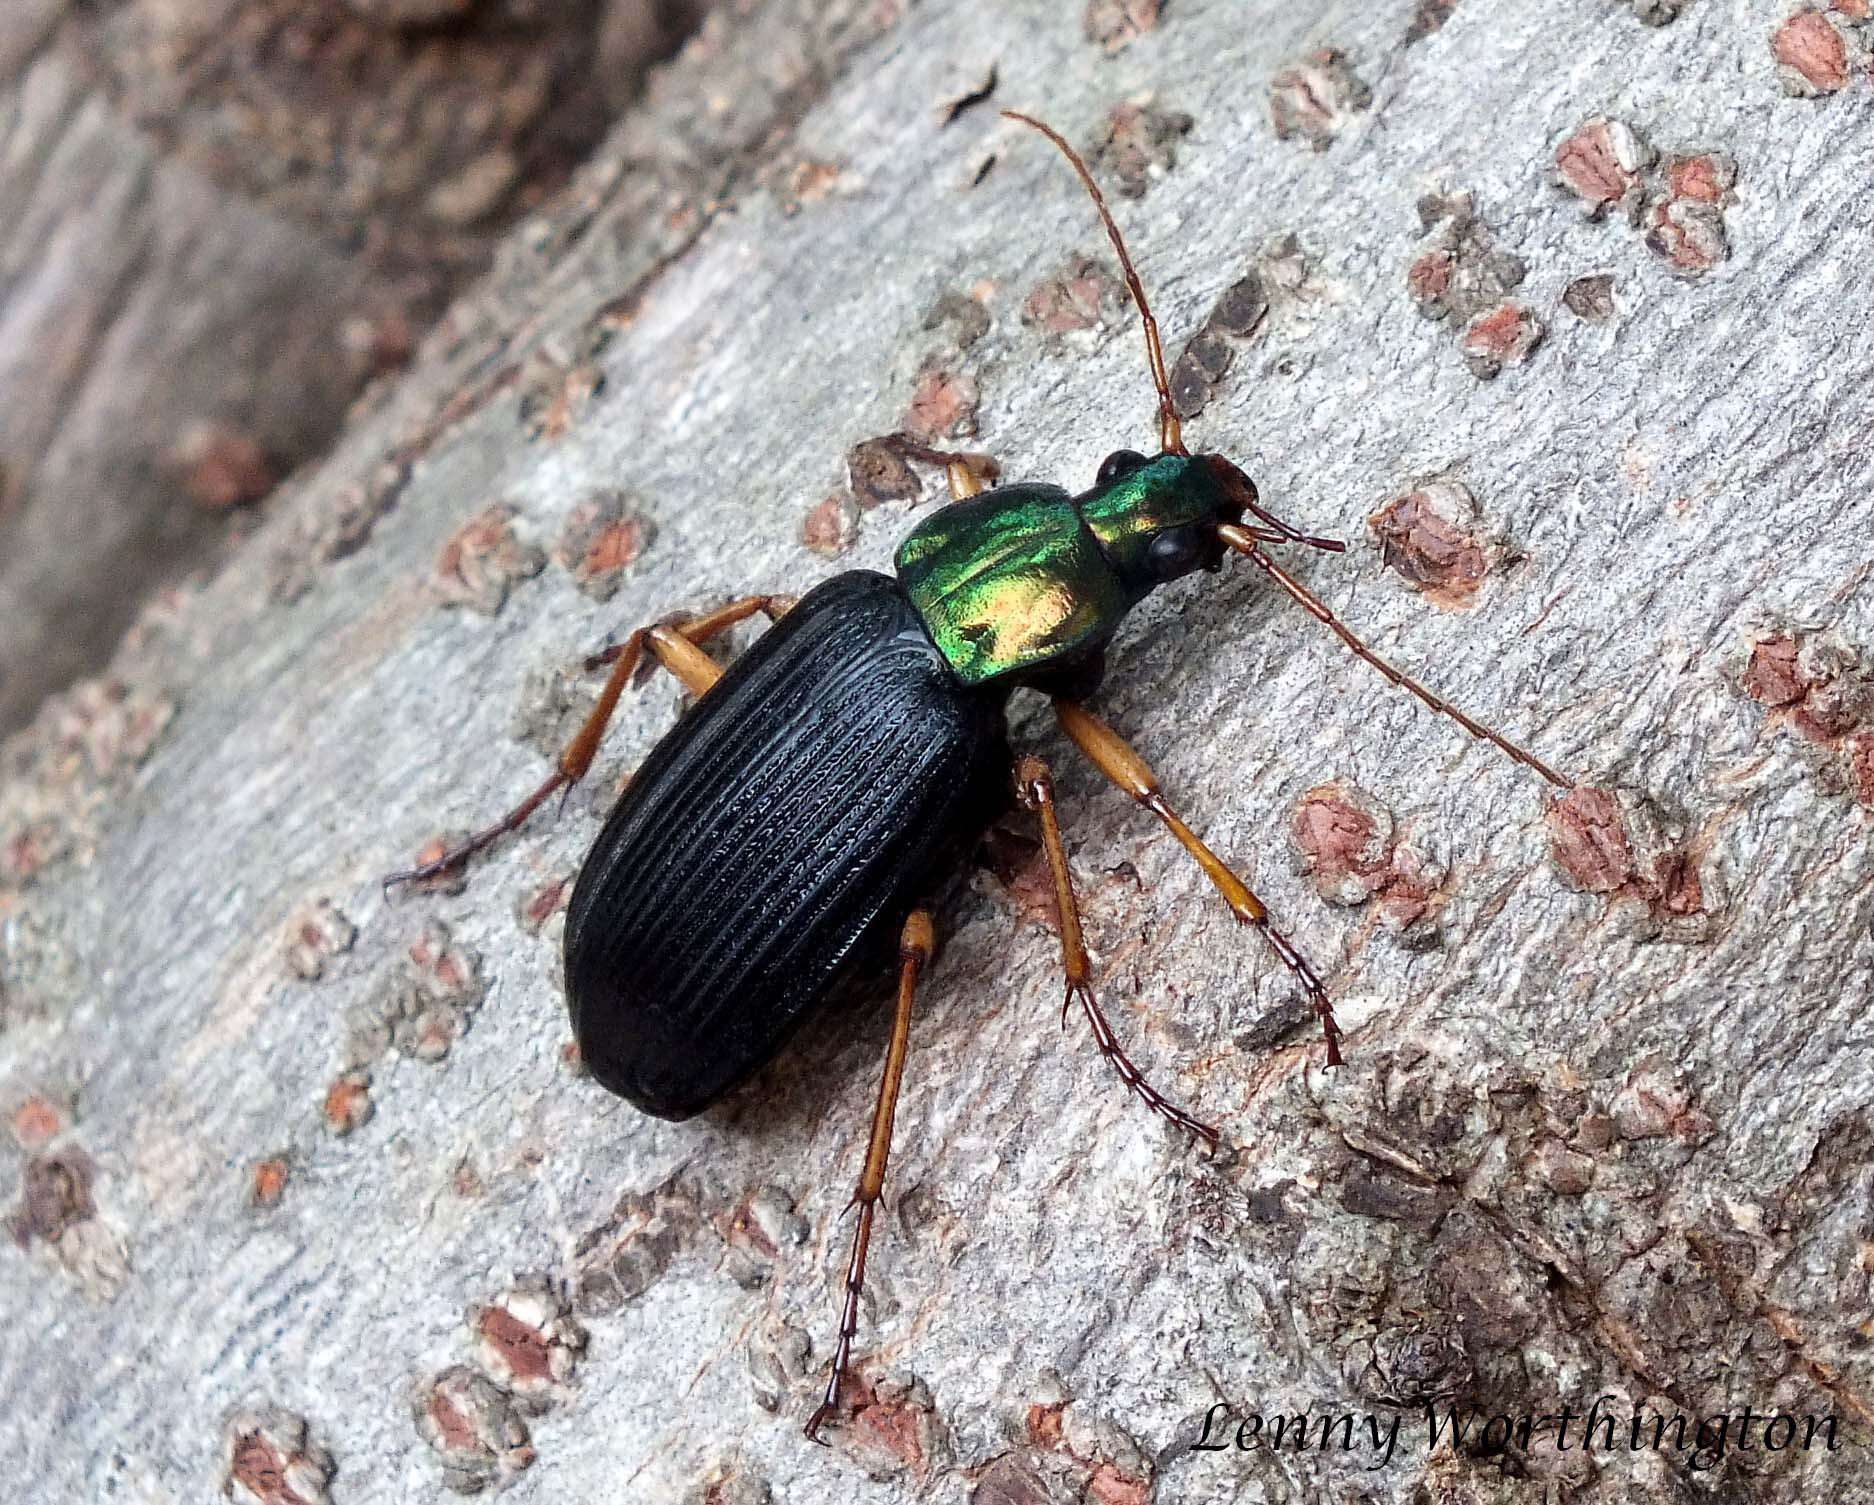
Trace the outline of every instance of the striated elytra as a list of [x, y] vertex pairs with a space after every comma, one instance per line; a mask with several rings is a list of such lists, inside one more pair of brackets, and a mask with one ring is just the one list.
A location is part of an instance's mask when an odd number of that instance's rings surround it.
[[584, 864], [570, 902], [564, 940], [568, 1001], [583, 1059], [600, 1082], [647, 1112], [677, 1120], [697, 1113], [771, 1058], [804, 1014], [857, 965], [878, 960], [960, 836], [979, 827], [1002, 804], [1009, 766], [999, 696], [964, 685], [949, 672], [897, 584], [885, 575], [854, 571], [827, 580], [781, 618], [659, 742], [629, 783]]

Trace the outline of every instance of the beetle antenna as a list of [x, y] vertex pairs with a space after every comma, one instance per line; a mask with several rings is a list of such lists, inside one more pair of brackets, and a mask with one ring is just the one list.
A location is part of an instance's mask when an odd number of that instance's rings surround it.
[[1056, 130], [1034, 117], [1010, 108], [999, 112], [1006, 118], [1025, 124], [1048, 138], [1070, 162], [1093, 200], [1119, 258], [1128, 289], [1142, 319], [1150, 368], [1159, 398], [1160, 443], [1162, 452], [1182, 455], [1187, 453], [1181, 437], [1181, 425], [1172, 398], [1158, 325], [1150, 309], [1142, 282], [1133, 264], [1120, 231], [1109, 210], [1105, 198], [1082, 157]]
[[1217, 530], [1224, 543], [1253, 561], [1299, 604], [1337, 636], [1353, 652], [1397, 686], [1409, 692], [1434, 711], [1451, 718], [1473, 736], [1494, 745], [1514, 761], [1530, 768], [1560, 790], [1574, 790], [1578, 785], [1523, 748], [1479, 722], [1382, 658], [1338, 619], [1324, 603], [1271, 558], [1260, 545], [1266, 540], [1255, 531], [1235, 524], [1223, 524]]

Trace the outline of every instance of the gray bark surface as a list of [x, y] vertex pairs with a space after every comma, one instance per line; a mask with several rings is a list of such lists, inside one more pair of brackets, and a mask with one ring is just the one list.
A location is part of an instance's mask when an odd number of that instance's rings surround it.
[[70, 0], [9, 0], [0, 22], [0, 733], [18, 729], [47, 694], [102, 666], [149, 594], [215, 559], [241, 508], [328, 446], [366, 382], [400, 366], [450, 294], [486, 265], [504, 230], [558, 189], [637, 87], [648, 61], [666, 56], [694, 19], [678, 0], [583, 0], [546, 9], [528, 0], [424, 0], [306, 6], [298, 0], [142, 0], [100, 8]]
[[[435, 1499], [447, 1478], [525, 1501], [1853, 1500], [1874, 1497], [1869, 1300], [1874, 751], [1860, 658], [1870, 644], [1870, 79], [1802, 99], [1779, 81], [1770, 5], [1462, 4], [842, 5], [773, 2], [710, 21], [552, 208], [520, 230], [378, 411], [359, 418], [214, 579], [144, 614], [106, 677], [63, 696], [7, 747], [0, 813], [0, 1176], [21, 1186], [0, 1280], [0, 1473], [31, 1500]], [[1236, 456], [1280, 515], [1352, 546], [1293, 566], [1379, 648], [1590, 786], [1566, 800], [1379, 680], [1247, 566], [1161, 592], [1127, 628], [1098, 704], [1329, 980], [1350, 1039], [1334, 1074], [1287, 978], [1146, 814], [1104, 785], [1025, 699], [1014, 734], [1053, 761], [1105, 1003], [1134, 1060], [1224, 1132], [1226, 1153], [1201, 1156], [1130, 1099], [1059, 1004], [1059, 957], [1033, 852], [1011, 839], [951, 895], [917, 1021], [860, 1337], [860, 1410], [825, 1452], [798, 1435], [822, 1379], [888, 1010], [833, 1014], [730, 1103], [680, 1126], [640, 1117], [571, 1070], [549, 885], [575, 871], [610, 793], [681, 706], [667, 679], [627, 698], [590, 791], [477, 864], [458, 889], [384, 899], [376, 880], [440, 831], [479, 824], [533, 786], [584, 696], [583, 653], [669, 610], [877, 567], [940, 489], [862, 509], [845, 501], [847, 449], [980, 392], [974, 437], [1013, 476], [1084, 486], [1108, 449], [1149, 443], [1149, 387], [1090, 207], [1047, 145], [977, 107], [940, 122], [994, 65], [994, 103], [1037, 110], [1100, 159], [1174, 355], [1208, 326], [1195, 445]], [[1606, 1396], [1669, 1411], [1836, 1413], [1842, 1449], [1733, 1452], [1699, 1470], [1680, 1452], [1425, 1448], [1420, 1402], [1538, 1415]], [[1195, 1449], [1215, 1401], [1239, 1412], [1405, 1415], [1398, 1452]], [[1618, 151], [1601, 217], [1555, 180], [1557, 148], [1596, 116], [1635, 130], [1658, 159]], [[1270, 306], [1259, 319], [1218, 301], [1253, 271]], [[621, 519], [603, 568], [592, 563], [593, 514]]]

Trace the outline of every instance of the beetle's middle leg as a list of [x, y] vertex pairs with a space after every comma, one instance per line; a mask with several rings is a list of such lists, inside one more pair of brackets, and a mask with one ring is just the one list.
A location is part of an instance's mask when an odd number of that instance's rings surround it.
[[910, 1020], [918, 980], [932, 955], [935, 928], [929, 910], [918, 908], [907, 919], [900, 934], [898, 995], [894, 1022], [862, 1174], [849, 1207], [858, 1206], [859, 1214], [846, 1276], [840, 1328], [824, 1397], [807, 1422], [804, 1434], [812, 1441], [825, 1443], [818, 1433], [825, 1422], [836, 1415], [858, 1325], [859, 1305], [875, 1211], [881, 1196], [891, 1142], [894, 1115], [908, 1047]]
[[1339, 1047], [1341, 1032], [1325, 987], [1305, 958], [1270, 921], [1267, 909], [1245, 883], [1193, 832], [1163, 798], [1156, 775], [1142, 757], [1101, 718], [1074, 702], [1056, 698], [1052, 706], [1063, 730], [1106, 777], [1158, 817], [1180, 844], [1194, 857], [1240, 921], [1255, 927], [1297, 980], [1321, 1022], [1327, 1048], [1326, 1065], [1343, 1065]]
[[1129, 1088], [1162, 1117], [1214, 1146], [1220, 1137], [1215, 1129], [1200, 1122], [1155, 1090], [1123, 1052], [1091, 989], [1091, 964], [1084, 946], [1078, 908], [1054, 801], [1051, 772], [1043, 759], [1030, 755], [1021, 759], [1015, 774], [1017, 796], [1023, 805], [1036, 814], [1042, 828], [1043, 842], [1053, 879], [1067, 989], [1062, 1010], [1063, 1025], [1070, 1005], [1079, 1002], [1099, 1049]]
[[612, 670], [592, 712], [560, 757], [552, 774], [508, 814], [427, 863], [386, 876], [384, 886], [427, 879], [454, 868], [504, 835], [516, 830], [547, 800], [577, 783], [588, 771], [625, 689], [646, 663], [656, 663], [669, 671], [697, 696], [705, 693], [721, 676], [723, 671], [699, 646], [759, 612], [775, 620], [794, 604], [793, 597], [774, 595], [744, 597], [699, 617], [655, 623], [635, 630], [628, 637], [587, 660], [588, 669], [610, 665]]

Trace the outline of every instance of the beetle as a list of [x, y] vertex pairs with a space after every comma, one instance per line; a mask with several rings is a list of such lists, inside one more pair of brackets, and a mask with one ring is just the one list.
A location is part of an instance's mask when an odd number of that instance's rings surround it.
[[[563, 960], [571, 1021], [583, 1058], [598, 1081], [649, 1114], [680, 1121], [705, 1109], [768, 1062], [832, 989], [896, 952], [897, 1005], [862, 1174], [837, 1338], [823, 1397], [804, 1428], [815, 1442], [838, 1409], [850, 1362], [873, 1222], [884, 1180], [918, 984], [935, 946], [929, 892], [1012, 799], [1037, 819], [1053, 886], [1066, 984], [1063, 1015], [1078, 1005], [1101, 1052], [1135, 1096], [1192, 1137], [1214, 1144], [1218, 1133], [1153, 1088], [1125, 1053], [1097, 1001], [1047, 762], [1009, 748], [1004, 707], [1018, 686], [1048, 694], [1060, 727], [1101, 772], [1153, 814], [1198, 863], [1240, 922], [1255, 929], [1295, 979], [1320, 1021], [1327, 1066], [1341, 1065], [1341, 1033], [1325, 985], [1250, 888], [1176, 813], [1145, 760], [1085, 704], [1104, 675], [1106, 649], [1129, 611], [1159, 587], [1241, 555], [1394, 683], [1564, 790], [1571, 781], [1378, 657], [1274, 558], [1279, 545], [1341, 552], [1340, 541], [1300, 533], [1262, 507], [1254, 483], [1227, 457], [1187, 450], [1170, 390], [1159, 330], [1121, 234], [1086, 163], [1052, 127], [1015, 110], [1002, 113], [1048, 137], [1078, 173], [1115, 248], [1141, 322], [1158, 403], [1159, 453], [1113, 452], [1083, 493], [1040, 482], [992, 486], [1000, 468], [988, 457], [894, 439], [909, 459], [944, 467], [953, 501], [913, 528], [896, 552], [894, 575], [854, 569], [825, 581], [802, 598], [750, 595], [706, 614], [652, 623], [587, 662], [611, 670], [597, 705], [546, 781], [500, 821], [387, 885], [451, 871], [585, 776], [624, 689], [653, 664], [673, 672], [698, 698], [651, 751], [611, 810], [580, 871], [569, 902]], [[725, 669], [702, 646], [758, 614], [774, 624]]]

